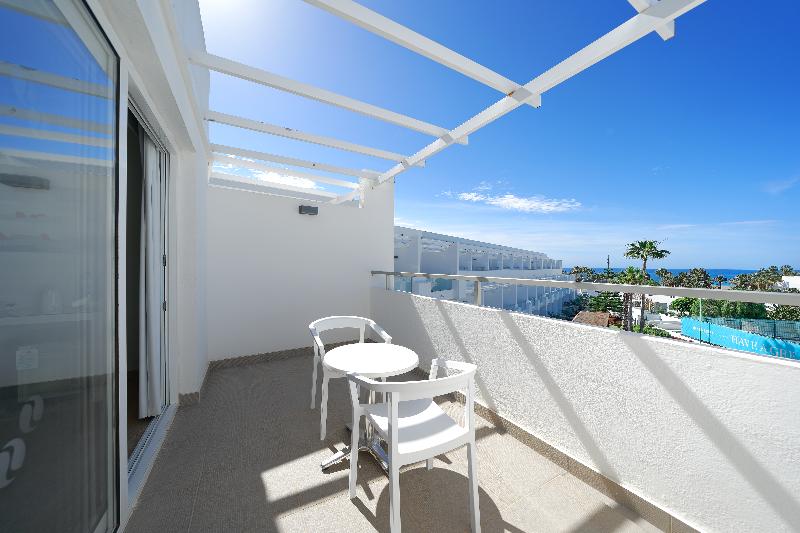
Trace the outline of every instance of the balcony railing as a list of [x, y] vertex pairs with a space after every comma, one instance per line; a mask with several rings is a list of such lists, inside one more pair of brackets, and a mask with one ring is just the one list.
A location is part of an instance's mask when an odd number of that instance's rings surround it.
[[[782, 335], [772, 334], [764, 328], [755, 330], [750, 326], [753, 319], [768, 319], [767, 313], [777, 306], [800, 307], [800, 293], [747, 291], [712, 288], [692, 288], [575, 281], [560, 279], [537, 279], [411, 272], [372, 271], [372, 275], [385, 277], [387, 290], [395, 290], [500, 309], [569, 320], [581, 321], [592, 325], [609, 326], [684, 341], [699, 342], [744, 352], [800, 360], [799, 322], [783, 320], [761, 320], [770, 323], [774, 331], [780, 330]], [[590, 296], [611, 295], [612, 305], [598, 309], [595, 304], [587, 305]], [[678, 298], [687, 298], [692, 309], [675, 310], [671, 303]], [[416, 278], [432, 280], [429, 292], [411, 281]], [[720, 302], [736, 302], [757, 305], [748, 307], [733, 306], [723, 309]], [[600, 315], [592, 313], [576, 318], [580, 311], [601, 311]], [[667, 296], [672, 298], [655, 302], [652, 296]], [[544, 291], [531, 291], [528, 287], [545, 287]], [[466, 283], [468, 287], [459, 287], [458, 283]], [[641, 295], [645, 295], [644, 312]], [[451, 286], [443, 291], [447, 282]]]
[[412, 272], [372, 271], [372, 275], [385, 275], [387, 290], [393, 290], [393, 277], [410, 278], [423, 278], [433, 280], [444, 279], [470, 282], [474, 283], [475, 305], [481, 305], [481, 283], [492, 283], [525, 286], [538, 286], [585, 291], [608, 292], [671, 296], [753, 303], [780, 305], [800, 306], [800, 293], [771, 292], [675, 287], [573, 281], [561, 280], [515, 278], [450, 274], [439, 274]]

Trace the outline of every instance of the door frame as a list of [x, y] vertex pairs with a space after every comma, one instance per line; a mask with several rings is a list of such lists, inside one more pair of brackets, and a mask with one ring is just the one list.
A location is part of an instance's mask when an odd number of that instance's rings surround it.
[[[161, 317], [162, 327], [161, 343], [164, 387], [164, 405], [160, 414], [155, 416], [146, 429], [135, 449], [127, 459], [127, 476], [130, 493], [138, 493], [146, 477], [144, 470], [148, 471], [158, 447], [152, 445], [163, 440], [156, 437], [160, 435], [159, 429], [164, 425], [161, 420], [173, 404], [170, 393], [172, 388], [170, 376], [169, 323], [167, 309], [162, 309]], [[171, 177], [170, 172], [171, 155], [161, 129], [150, 111], [146, 111], [147, 107], [137, 102], [137, 98], [128, 91], [127, 108], [134, 116], [141, 127], [158, 148], [164, 170], [161, 177], [161, 205], [160, 216], [162, 223], [162, 236], [164, 240], [164, 247], [162, 253], [166, 259], [169, 255], [169, 241], [170, 225], [169, 214]], [[165, 261], [163, 273], [163, 291], [164, 302], [169, 301], [170, 261]], [[119, 421], [125, 424], [127, 434], [127, 412], [125, 418]], [[126, 126], [126, 144], [127, 142], [127, 124]]]

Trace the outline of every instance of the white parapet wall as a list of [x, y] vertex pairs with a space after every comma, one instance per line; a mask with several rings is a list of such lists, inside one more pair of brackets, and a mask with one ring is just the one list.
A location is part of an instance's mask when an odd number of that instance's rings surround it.
[[705, 531], [800, 531], [800, 364], [608, 329], [373, 288], [371, 296], [372, 317], [393, 336], [393, 341], [419, 352], [423, 368], [436, 356], [478, 364], [477, 384], [483, 404], [534, 436], [696, 528]]
[[392, 267], [393, 184], [388, 182], [367, 193], [364, 207], [320, 204], [318, 216], [300, 215], [297, 208], [308, 201], [211, 186], [208, 191], [207, 242], [207, 336], [209, 360], [221, 359], [265, 353], [312, 345], [307, 325], [313, 320], [330, 315], [369, 315], [371, 271], [375, 264]]

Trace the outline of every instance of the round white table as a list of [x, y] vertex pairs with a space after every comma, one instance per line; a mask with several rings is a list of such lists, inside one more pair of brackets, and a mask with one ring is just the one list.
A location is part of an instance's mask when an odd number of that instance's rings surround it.
[[384, 343], [356, 343], [339, 346], [326, 353], [323, 360], [323, 365], [337, 372], [346, 374], [352, 372], [368, 378], [385, 378], [405, 373], [417, 367], [419, 363], [419, 358], [415, 352], [405, 347], [397, 345]]
[[[352, 372], [368, 378], [385, 378], [405, 373], [417, 367], [419, 363], [419, 357], [414, 351], [402, 346], [385, 343], [354, 343], [340, 346], [326, 353], [321, 364], [334, 371], [344, 374]], [[359, 449], [370, 453], [382, 468], [384, 472], [388, 472], [388, 458], [376, 433], [367, 425], [359, 440]], [[347, 447], [329, 457], [321, 463], [321, 468], [324, 470], [340, 462], [349, 456], [351, 447]], [[371, 391], [369, 398], [369, 402], [374, 404], [375, 396]], [[359, 430], [359, 428], [351, 428], [351, 430]]]

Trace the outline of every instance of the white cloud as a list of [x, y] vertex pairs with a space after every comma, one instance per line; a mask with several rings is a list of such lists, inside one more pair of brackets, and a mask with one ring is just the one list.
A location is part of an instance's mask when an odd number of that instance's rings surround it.
[[800, 176], [789, 178], [790, 179], [771, 181], [764, 184], [764, 190], [770, 194], [776, 195], [786, 191], [792, 188], [800, 182]]
[[310, 179], [284, 175], [279, 172], [256, 170], [238, 166], [228, 163], [215, 162], [211, 170], [220, 171], [237, 176], [280, 185], [286, 185], [308, 189], [322, 189], [317, 183]]
[[466, 192], [458, 194], [458, 199], [470, 202], [480, 202], [503, 209], [529, 213], [552, 213], [572, 211], [580, 208], [583, 205], [578, 201], [574, 199], [563, 199], [547, 198], [540, 196], [521, 197], [510, 193], [497, 196], [492, 196], [474, 192]]
[[465, 201], [477, 202], [486, 200], [487, 196], [477, 193], [472, 192], [468, 193], [458, 193], [458, 199]]
[[317, 189], [319, 188], [315, 182], [309, 179], [283, 175], [272, 171], [253, 171], [252, 173], [254, 178], [263, 181], [278, 184], [310, 189]]

